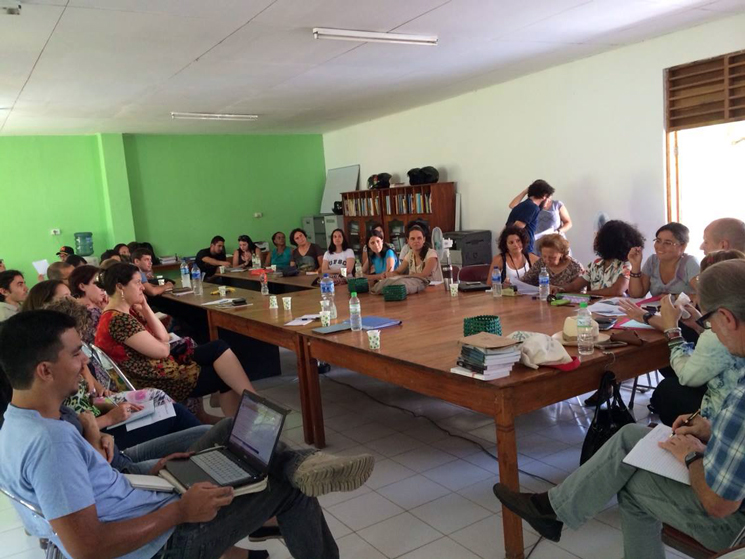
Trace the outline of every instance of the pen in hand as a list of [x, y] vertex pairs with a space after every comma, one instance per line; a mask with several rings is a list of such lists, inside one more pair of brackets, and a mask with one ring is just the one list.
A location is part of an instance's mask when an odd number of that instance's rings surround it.
[[[698, 410], [689, 416], [679, 427], [683, 427], [688, 426], [693, 419], [700, 415], [702, 409], [698, 409]], [[670, 437], [674, 436], [676, 434], [672, 431]]]

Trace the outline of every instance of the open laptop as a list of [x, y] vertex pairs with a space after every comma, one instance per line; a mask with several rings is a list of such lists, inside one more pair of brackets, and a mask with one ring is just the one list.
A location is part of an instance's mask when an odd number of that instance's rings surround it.
[[216, 485], [238, 487], [259, 482], [265, 479], [279, 439], [286, 416], [289, 411], [268, 400], [248, 391], [244, 391], [226, 446], [211, 448], [191, 456], [188, 460], [171, 460], [166, 463], [166, 469], [181, 485], [187, 489], [196, 483], [207, 481]]

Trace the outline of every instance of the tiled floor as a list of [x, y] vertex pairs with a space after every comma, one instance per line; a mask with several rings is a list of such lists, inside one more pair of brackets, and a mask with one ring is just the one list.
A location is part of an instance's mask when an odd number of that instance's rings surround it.
[[[329, 452], [356, 454], [367, 451], [376, 457], [376, 469], [366, 485], [354, 492], [330, 494], [319, 499], [344, 559], [488, 559], [504, 557], [501, 510], [490, 489], [498, 479], [498, 464], [475, 444], [446, 434], [428, 422], [374, 401], [339, 381], [365, 391], [377, 399], [431, 418], [451, 432], [480, 443], [494, 454], [495, 430], [491, 419], [451, 404], [428, 398], [343, 369], [335, 368], [321, 379]], [[589, 411], [575, 398], [519, 418], [517, 422], [521, 483], [526, 490], [541, 491], [552, 486], [539, 477], [558, 484], [576, 468], [585, 430], [590, 421]], [[559, 543], [540, 541], [530, 559], [619, 559], [623, 557], [620, 523], [616, 504], [610, 502], [608, 508], [577, 532], [567, 530]], [[255, 383], [263, 394], [293, 408], [282, 438], [293, 446], [303, 445], [297, 381], [294, 372], [294, 355], [282, 352], [284, 375]], [[0, 558], [29, 559], [43, 557], [34, 538], [27, 538], [7, 500], [0, 500]], [[640, 422], [648, 422], [648, 395], [637, 395], [636, 416]], [[276, 541], [268, 547], [272, 559], [289, 559], [289, 552]], [[526, 524], [525, 541], [529, 551], [539, 538]], [[669, 558], [681, 557], [670, 550]], [[250, 544], [257, 549], [268, 544]]]

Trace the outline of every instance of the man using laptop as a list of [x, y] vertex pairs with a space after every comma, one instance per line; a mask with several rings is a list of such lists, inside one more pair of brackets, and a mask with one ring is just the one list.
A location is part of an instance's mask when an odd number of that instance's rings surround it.
[[[129, 559], [150, 559], [166, 548], [165, 557], [190, 559], [217, 558], [235, 543], [275, 516], [292, 557], [307, 559], [339, 558], [339, 553], [317, 500], [305, 495], [277, 470], [271, 472], [267, 490], [233, 499], [233, 488], [196, 483], [182, 496], [135, 489], [68, 423], [60, 420], [60, 407], [64, 399], [76, 392], [81, 372], [88, 361], [71, 317], [52, 311], [29, 311], [9, 318], [0, 332], [0, 362], [14, 390], [0, 434], [0, 485], [14, 495], [40, 508], [49, 524], [40, 521], [23, 508], [18, 509], [26, 526], [36, 535], [50, 539], [63, 549], [67, 557], [88, 558], [125, 557]], [[313, 464], [314, 455], [300, 463], [296, 475], [302, 476]]]

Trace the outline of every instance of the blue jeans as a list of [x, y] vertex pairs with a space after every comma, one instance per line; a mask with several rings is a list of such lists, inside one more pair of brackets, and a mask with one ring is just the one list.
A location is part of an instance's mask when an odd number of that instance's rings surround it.
[[128, 432], [125, 425], [112, 429], [105, 431], [114, 436], [116, 443], [119, 448], [128, 448], [133, 447], [154, 439], [202, 425], [200, 421], [184, 406], [178, 403], [174, 403], [175, 416], [164, 419], [150, 425], [139, 428]]

